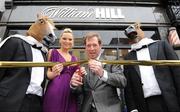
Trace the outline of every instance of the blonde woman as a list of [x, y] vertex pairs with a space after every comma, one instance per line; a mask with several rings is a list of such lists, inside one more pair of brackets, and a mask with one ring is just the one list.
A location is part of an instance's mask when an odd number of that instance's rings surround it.
[[[77, 97], [76, 95], [71, 93], [70, 90], [70, 85], [69, 85], [71, 78], [73, 74], [78, 68], [77, 66], [63, 67], [63, 65], [62, 64], [58, 64], [52, 68], [49, 68], [47, 74], [48, 79], [50, 80], [49, 82], [44, 96], [43, 107], [44, 112], [77, 112]], [[71, 49], [73, 45], [74, 40], [72, 30], [68, 28], [65, 28], [60, 36], [59, 42], [61, 47], [60, 49], [53, 49], [49, 51], [48, 60], [54, 62], [70, 62], [77, 61], [77, 58], [69, 53], [69, 49]]]

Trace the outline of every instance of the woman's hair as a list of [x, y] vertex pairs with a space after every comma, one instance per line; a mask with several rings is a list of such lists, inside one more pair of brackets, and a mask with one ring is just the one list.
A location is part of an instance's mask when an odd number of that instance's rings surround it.
[[60, 36], [61, 38], [64, 33], [69, 33], [73, 34], [72, 30], [69, 28], [65, 28], [62, 32]]
[[63, 33], [72, 33], [72, 30], [69, 28], [65, 28], [63, 31]]

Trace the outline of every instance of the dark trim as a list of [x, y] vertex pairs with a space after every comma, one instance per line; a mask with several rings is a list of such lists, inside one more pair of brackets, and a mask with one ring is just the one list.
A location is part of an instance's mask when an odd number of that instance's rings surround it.
[[[65, 27], [69, 27], [74, 28], [79, 27], [84, 29], [86, 28], [90, 29], [89, 28], [99, 29], [97, 28], [101, 28], [105, 29], [104, 28], [108, 29], [111, 28], [116, 29], [125, 28], [130, 25], [134, 23], [135, 22], [109, 22], [111, 23], [103, 22], [98, 23], [96, 22], [82, 22], [84, 23], [80, 22], [55, 22], [56, 27], [58, 28]], [[10, 28], [29, 28], [30, 26], [33, 22], [9, 22], [7, 23], [0, 23], [0, 24], [7, 25], [9, 29]], [[145, 28], [150, 28], [165, 27], [169, 27], [172, 25], [169, 23], [141, 23], [142, 27]]]
[[0, 26], [7, 26], [7, 23], [5, 22], [0, 22]]
[[74, 5], [102, 5], [100, 6], [105, 5], [111, 5], [109, 6], [118, 5], [129, 5], [133, 6], [132, 5], [136, 6], [140, 5], [141, 6], [147, 6], [151, 7], [153, 6], [157, 6], [161, 5], [160, 2], [144, 1], [144, 2], [128, 1], [124, 1], [103, 0], [102, 1], [98, 0], [82, 0], [84, 1], [78, 0], [72, 0], [74, 1], [70, 0], [42, 0], [44, 1], [40, 0], [23, 0], [25, 1], [19, 0], [15, 0], [13, 1], [14, 5], [71, 5], [69, 4]]
[[[130, 45], [123, 45], [119, 46], [121, 45], [117, 46], [111, 46], [113, 45], [109, 46], [102, 46], [102, 49], [117, 49], [115, 50], [122, 49], [130, 49], [131, 48]], [[85, 47], [83, 46], [75, 46], [71, 49], [85, 49]], [[50, 46], [50, 48], [48, 49], [56, 48], [56, 49], [61, 47], [59, 46]]]

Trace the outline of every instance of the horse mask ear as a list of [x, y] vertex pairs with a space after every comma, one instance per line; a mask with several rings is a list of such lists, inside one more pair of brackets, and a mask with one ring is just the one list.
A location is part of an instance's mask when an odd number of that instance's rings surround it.
[[141, 27], [140, 23], [138, 22], [137, 21], [134, 25], [136, 29], [140, 29]]
[[43, 14], [39, 13], [37, 15], [37, 19], [41, 19], [45, 16]]
[[45, 21], [48, 20], [48, 17], [43, 15], [40, 13], [38, 13], [37, 16], [37, 22], [39, 22], [41, 24], [45, 24]]

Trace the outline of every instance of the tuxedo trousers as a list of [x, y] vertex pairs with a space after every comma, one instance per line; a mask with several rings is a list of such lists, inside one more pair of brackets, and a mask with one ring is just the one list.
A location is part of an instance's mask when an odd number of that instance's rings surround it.
[[168, 112], [168, 110], [164, 100], [163, 101], [163, 97], [160, 95], [156, 95], [158, 96], [151, 96], [147, 98], [145, 98], [147, 108], [148, 112]]
[[39, 96], [31, 94], [26, 94], [23, 100], [22, 107], [21, 105], [20, 112], [42, 112], [42, 98]]

